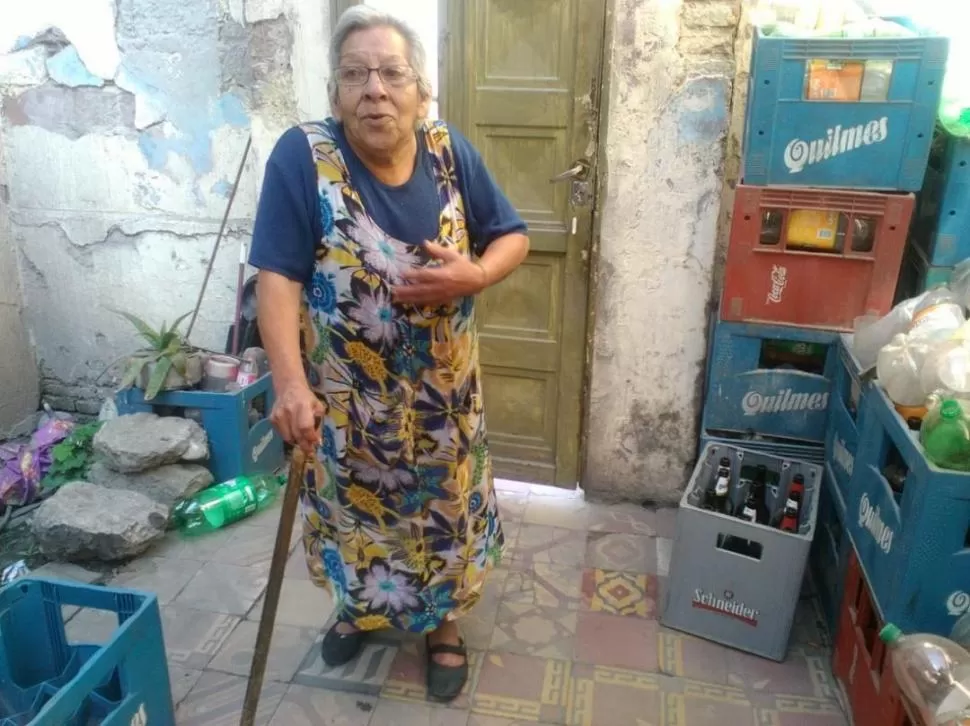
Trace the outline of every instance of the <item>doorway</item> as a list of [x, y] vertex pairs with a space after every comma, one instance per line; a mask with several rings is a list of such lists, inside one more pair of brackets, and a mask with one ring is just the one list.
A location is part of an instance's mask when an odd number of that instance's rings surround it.
[[[480, 296], [478, 313], [485, 405], [495, 477], [573, 489], [578, 488], [582, 454], [582, 425], [585, 403], [586, 345], [589, 262], [593, 234], [603, 50], [607, 0], [363, 0], [367, 4], [399, 16], [417, 29], [425, 43], [435, 93], [436, 114], [461, 131], [482, 155], [488, 169], [530, 226], [531, 255], [512, 276]], [[353, 4], [353, 0], [334, 0], [336, 13]]]

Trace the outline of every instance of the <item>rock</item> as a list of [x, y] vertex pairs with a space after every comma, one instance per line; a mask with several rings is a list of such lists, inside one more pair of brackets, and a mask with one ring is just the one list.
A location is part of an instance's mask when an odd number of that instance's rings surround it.
[[141, 493], [112, 489], [81, 481], [67, 483], [38, 507], [32, 522], [33, 533], [43, 553], [52, 559], [71, 562], [98, 560], [110, 562], [128, 559], [140, 554], [165, 535], [168, 516], [167, 509]]
[[198, 461], [208, 457], [208, 445], [204, 430], [195, 422], [189, 419], [174, 417], [162, 417], [149, 413], [136, 413], [115, 418], [106, 422], [96, 435], [93, 442], [94, 449], [111, 469], [125, 473], [141, 472], [153, 468], [176, 463], [184, 459]]
[[92, 483], [111, 489], [125, 490], [140, 493], [169, 509], [179, 501], [189, 497], [213, 483], [213, 476], [205, 467], [192, 464], [171, 464], [146, 471], [126, 474], [112, 470], [102, 462], [94, 462], [88, 474], [88, 478]]

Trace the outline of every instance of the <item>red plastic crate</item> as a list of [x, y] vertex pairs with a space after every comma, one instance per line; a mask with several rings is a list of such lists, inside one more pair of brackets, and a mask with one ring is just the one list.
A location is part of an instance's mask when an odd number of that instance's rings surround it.
[[[782, 324], [852, 331], [854, 318], [867, 314], [884, 315], [891, 308], [915, 200], [913, 194], [890, 194], [797, 188], [760, 187], [737, 185], [720, 312], [723, 320]], [[845, 233], [841, 251], [825, 251], [796, 243], [793, 221], [804, 217], [804, 213], [829, 212], [839, 216], [837, 225], [819, 230], [815, 245], [839, 238], [839, 229]]]
[[854, 549], [849, 557], [833, 657], [833, 673], [845, 690], [852, 714], [854, 726], [923, 726], [908, 715], [894, 679], [889, 654], [878, 635], [884, 624]]

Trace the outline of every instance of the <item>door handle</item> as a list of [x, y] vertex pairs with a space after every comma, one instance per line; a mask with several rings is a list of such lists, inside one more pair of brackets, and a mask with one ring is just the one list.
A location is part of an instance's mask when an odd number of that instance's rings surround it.
[[572, 167], [561, 173], [550, 178], [550, 183], [557, 183], [565, 181], [578, 181], [585, 180], [588, 175], [590, 167], [586, 160], [582, 159], [575, 162]]

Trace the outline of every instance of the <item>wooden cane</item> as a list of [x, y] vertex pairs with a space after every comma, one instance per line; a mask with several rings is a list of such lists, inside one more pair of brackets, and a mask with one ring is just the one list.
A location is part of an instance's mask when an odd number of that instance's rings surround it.
[[314, 456], [305, 454], [300, 448], [295, 448], [292, 457], [280, 515], [280, 520], [270, 570], [243, 707], [240, 726], [254, 726], [273, 633], [296, 512], [306, 466], [313, 464]]

